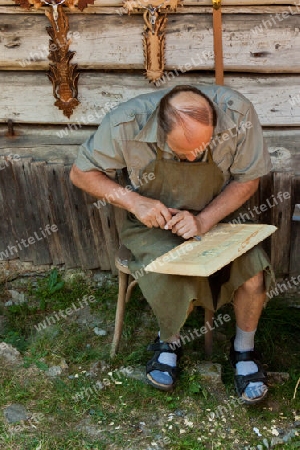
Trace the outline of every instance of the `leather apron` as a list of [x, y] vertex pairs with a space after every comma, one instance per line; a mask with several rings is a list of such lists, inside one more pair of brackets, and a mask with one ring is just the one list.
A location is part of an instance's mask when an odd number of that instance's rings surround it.
[[[264, 269], [266, 289], [269, 289], [273, 276], [269, 259], [263, 250], [257, 246], [239, 257], [229, 265], [209, 277], [198, 277], [174, 275], [145, 272], [144, 267], [158, 257], [184, 242], [184, 239], [167, 230], [145, 227], [133, 214], [128, 213], [121, 232], [121, 241], [133, 254], [129, 267], [133, 275], [137, 279], [143, 294], [152, 308], [160, 327], [161, 339], [165, 340], [179, 332], [187, 317], [191, 301], [196, 305], [200, 305], [213, 311], [217, 310], [220, 306], [233, 300], [234, 291], [247, 280]], [[224, 181], [223, 173], [214, 162], [209, 149], [207, 151], [207, 161], [196, 162], [179, 161], [168, 159], [163, 159], [161, 150], [157, 147], [157, 158], [151, 162], [145, 167], [140, 175], [154, 173], [154, 179], [143, 184], [138, 189], [138, 193], [146, 197], [160, 200], [165, 206], [189, 211], [196, 215], [221, 192]]]

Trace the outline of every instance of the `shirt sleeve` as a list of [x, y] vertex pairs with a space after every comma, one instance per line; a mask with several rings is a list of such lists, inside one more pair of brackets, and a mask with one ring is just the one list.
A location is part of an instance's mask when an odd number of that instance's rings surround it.
[[233, 162], [230, 169], [231, 175], [235, 181], [241, 182], [247, 182], [263, 176], [270, 172], [272, 168], [271, 159], [266, 145], [263, 138], [262, 129], [256, 112], [252, 104], [251, 105], [240, 124], [238, 130], [238, 135], [237, 146]]
[[126, 167], [126, 165], [121, 147], [118, 141], [113, 138], [112, 127], [111, 125], [110, 114], [106, 114], [97, 130], [81, 145], [76, 159], [75, 164], [80, 170], [85, 171], [97, 170], [103, 172], [111, 178], [115, 178], [116, 170]]

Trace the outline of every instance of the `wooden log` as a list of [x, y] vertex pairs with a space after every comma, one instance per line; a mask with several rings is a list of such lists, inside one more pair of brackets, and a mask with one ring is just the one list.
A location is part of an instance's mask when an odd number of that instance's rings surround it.
[[[43, 73], [23, 73], [11, 72], [7, 73], [0, 72], [0, 83], [2, 87], [2, 94], [0, 98], [0, 122], [7, 123], [8, 119], [21, 123], [46, 124], [61, 124], [61, 130], [57, 131], [57, 136], [62, 139], [72, 134], [72, 127], [77, 129], [84, 125], [94, 125], [100, 123], [107, 110], [112, 107], [137, 95], [148, 92], [152, 92], [158, 88], [151, 85], [140, 75], [82, 73], [79, 82], [79, 99], [81, 103], [69, 120], [53, 105], [52, 86], [46, 78]], [[300, 126], [300, 96], [299, 92], [300, 76], [295, 75], [254, 77], [249, 75], [227, 75], [224, 84], [239, 91], [252, 101], [258, 113], [261, 123], [265, 126]], [[176, 77], [172, 71], [173, 76], [161, 83], [160, 88], [170, 88], [178, 84], [211, 84], [215, 81], [213, 75], [201, 75], [197, 74], [189, 75], [180, 74]], [[291, 98], [299, 95], [299, 100], [292, 106], [290, 102]]]
[[[300, 222], [295, 220], [291, 222], [291, 242], [290, 263], [289, 270], [290, 276], [293, 275], [298, 277], [300, 273], [300, 256], [299, 258], [300, 252]], [[292, 205], [300, 204], [300, 175], [294, 178], [292, 183], [293, 191]]]
[[[286, 13], [287, 17], [281, 20], [267, 14], [225, 14], [223, 20], [224, 71], [235, 71], [271, 73], [300, 73], [300, 60], [296, 57], [300, 43], [298, 16]], [[69, 14], [72, 43], [70, 48], [76, 52], [73, 62], [78, 63], [81, 69], [144, 69], [144, 61], [142, 41], [143, 21], [141, 15], [120, 15], [116, 13], [109, 15], [87, 15]], [[180, 70], [186, 64], [189, 70], [212, 70], [214, 66], [212, 30], [212, 14], [176, 14], [170, 15], [166, 31], [166, 70], [175, 69]], [[3, 19], [3, 29], [0, 50], [1, 57], [0, 66], [3, 70], [47, 70], [49, 65], [48, 56], [49, 38], [44, 28], [50, 24], [44, 15], [18, 15], [18, 26], [14, 14], [4, 14]]]

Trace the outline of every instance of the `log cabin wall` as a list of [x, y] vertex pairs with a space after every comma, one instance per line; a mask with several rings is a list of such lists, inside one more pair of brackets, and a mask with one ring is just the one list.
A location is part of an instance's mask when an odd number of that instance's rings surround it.
[[[94, 204], [95, 200], [74, 187], [69, 183], [68, 174], [80, 144], [85, 140], [101, 121], [106, 110], [136, 95], [180, 84], [196, 83], [210, 84], [214, 82], [212, 14], [211, 2], [207, 0], [185, 0], [175, 13], [169, 13], [166, 34], [166, 74], [156, 87], [144, 78], [144, 65], [142, 41], [143, 22], [141, 14], [126, 15], [119, 0], [97, 0], [82, 12], [78, 10], [68, 12], [72, 50], [76, 52], [72, 62], [77, 63], [80, 71], [78, 100], [80, 104], [69, 119], [55, 107], [51, 84], [46, 75], [49, 65], [48, 55], [49, 37], [45, 29], [50, 24], [44, 13], [45, 8], [24, 10], [9, 0], [0, 0], [0, 170], [0, 205], [2, 218], [0, 226], [0, 254], [2, 260], [19, 258], [23, 261], [32, 261], [36, 264], [64, 264], [68, 268], [77, 267], [115, 271], [114, 255], [118, 245], [118, 228], [123, 212], [108, 205], [97, 208]], [[292, 220], [295, 203], [300, 203], [300, 151], [298, 146], [300, 132], [300, 2], [280, 1], [223, 0], [223, 39], [225, 84], [241, 92], [252, 101], [258, 113], [273, 163], [273, 172], [263, 179], [259, 191], [248, 204], [250, 210], [277, 197], [279, 192], [289, 193], [284, 200], [262, 212], [258, 217], [259, 221], [276, 224], [280, 228], [266, 243], [278, 276], [285, 277], [300, 274], [300, 223]], [[50, 225], [56, 225], [58, 231], [49, 231]]]

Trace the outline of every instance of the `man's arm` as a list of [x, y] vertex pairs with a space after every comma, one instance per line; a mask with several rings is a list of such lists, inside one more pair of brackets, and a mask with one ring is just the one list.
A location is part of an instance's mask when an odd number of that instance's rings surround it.
[[135, 192], [133, 192], [127, 188], [124, 188], [114, 181], [107, 177], [104, 173], [97, 170], [82, 171], [74, 164], [70, 173], [70, 179], [73, 184], [96, 198], [103, 198], [107, 200], [107, 202], [124, 209], [132, 213], [145, 225], [150, 228], [155, 227], [164, 228], [165, 224], [172, 218], [171, 214], [167, 207], [157, 200], [155, 200], [142, 196]]
[[188, 239], [194, 236], [203, 234], [210, 230], [215, 225], [232, 212], [239, 208], [242, 205], [254, 194], [258, 187], [259, 183], [259, 177], [257, 179], [242, 183], [233, 181], [206, 207], [196, 216], [193, 215], [187, 211], [178, 212], [175, 210], [169, 209], [174, 214], [173, 218], [166, 224], [166, 229], [172, 229], [172, 232], [186, 239]]

